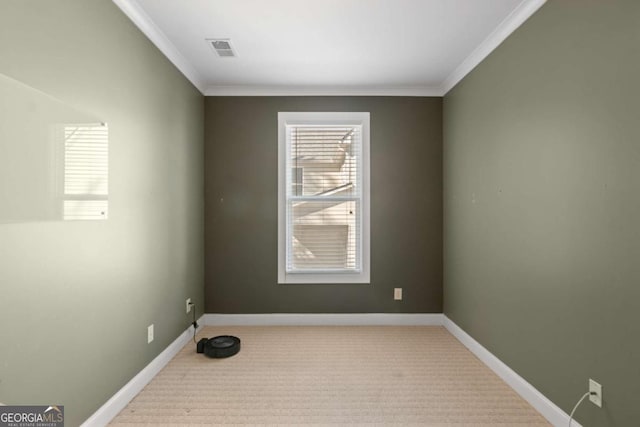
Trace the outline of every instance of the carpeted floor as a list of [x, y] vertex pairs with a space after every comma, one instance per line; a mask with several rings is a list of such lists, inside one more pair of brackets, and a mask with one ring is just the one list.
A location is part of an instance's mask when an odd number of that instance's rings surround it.
[[187, 345], [113, 421], [112, 426], [211, 425], [320, 425], [549, 426], [546, 420], [442, 327], [323, 327], [205, 327], [197, 338], [219, 335], [235, 335], [242, 339], [242, 348], [239, 354], [227, 359], [210, 359], [196, 352], [194, 343]]

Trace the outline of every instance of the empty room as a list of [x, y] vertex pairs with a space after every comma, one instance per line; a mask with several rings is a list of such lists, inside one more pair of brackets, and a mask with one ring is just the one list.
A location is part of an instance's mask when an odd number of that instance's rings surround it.
[[0, 427], [213, 425], [640, 426], [640, 2], [629, 0], [0, 0]]

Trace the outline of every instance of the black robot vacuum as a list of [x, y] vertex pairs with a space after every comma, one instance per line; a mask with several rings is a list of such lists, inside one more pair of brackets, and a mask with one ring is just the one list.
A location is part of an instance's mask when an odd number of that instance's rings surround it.
[[197, 344], [197, 353], [203, 353], [207, 356], [213, 358], [224, 358], [232, 356], [236, 354], [240, 351], [241, 343], [240, 339], [234, 336], [223, 335], [210, 338], [202, 338]]

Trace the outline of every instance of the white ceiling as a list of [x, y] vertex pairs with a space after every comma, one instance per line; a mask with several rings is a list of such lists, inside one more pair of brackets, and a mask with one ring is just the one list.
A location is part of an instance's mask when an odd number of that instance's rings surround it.
[[[395, 95], [442, 96], [543, 4], [545, 0], [113, 0], [202, 93], [209, 95]], [[219, 58], [205, 40], [211, 38], [230, 38], [238, 56], [234, 58]]]

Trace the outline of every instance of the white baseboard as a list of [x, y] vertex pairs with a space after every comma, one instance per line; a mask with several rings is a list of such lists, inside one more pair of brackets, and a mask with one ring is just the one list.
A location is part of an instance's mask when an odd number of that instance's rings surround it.
[[[456, 338], [539, 412], [554, 426], [566, 426], [569, 420], [569, 416], [519, 375], [486, 349], [445, 315], [440, 313], [427, 314], [376, 313], [332, 314], [294, 314], [273, 313], [269, 314], [204, 314], [197, 322], [202, 326], [308, 326], [312, 325], [325, 326], [355, 325], [418, 326], [443, 326]], [[184, 346], [192, 338], [193, 330], [189, 327], [161, 353], [90, 417], [83, 423], [82, 427], [106, 426], [157, 374]], [[578, 422], [573, 421], [571, 426], [582, 427]]]
[[[155, 358], [90, 417], [80, 427], [100, 427], [105, 426], [111, 422], [115, 417], [160, 371], [192, 338], [194, 330], [190, 327], [177, 338], [161, 353]], [[203, 316], [197, 321], [201, 325], [203, 320]]]
[[[508, 366], [496, 357], [445, 315], [443, 315], [443, 324], [448, 331], [464, 345], [485, 364], [548, 420], [553, 425], [557, 427], [563, 427], [567, 425], [569, 421], [569, 415], [547, 398]], [[582, 427], [575, 419], [571, 425], [574, 427]]]
[[399, 326], [439, 326], [443, 325], [443, 313], [419, 313], [415, 314], [395, 313], [356, 313], [344, 314], [268, 313], [266, 314], [204, 314], [203, 319], [203, 324], [209, 326], [355, 326], [378, 325]]

